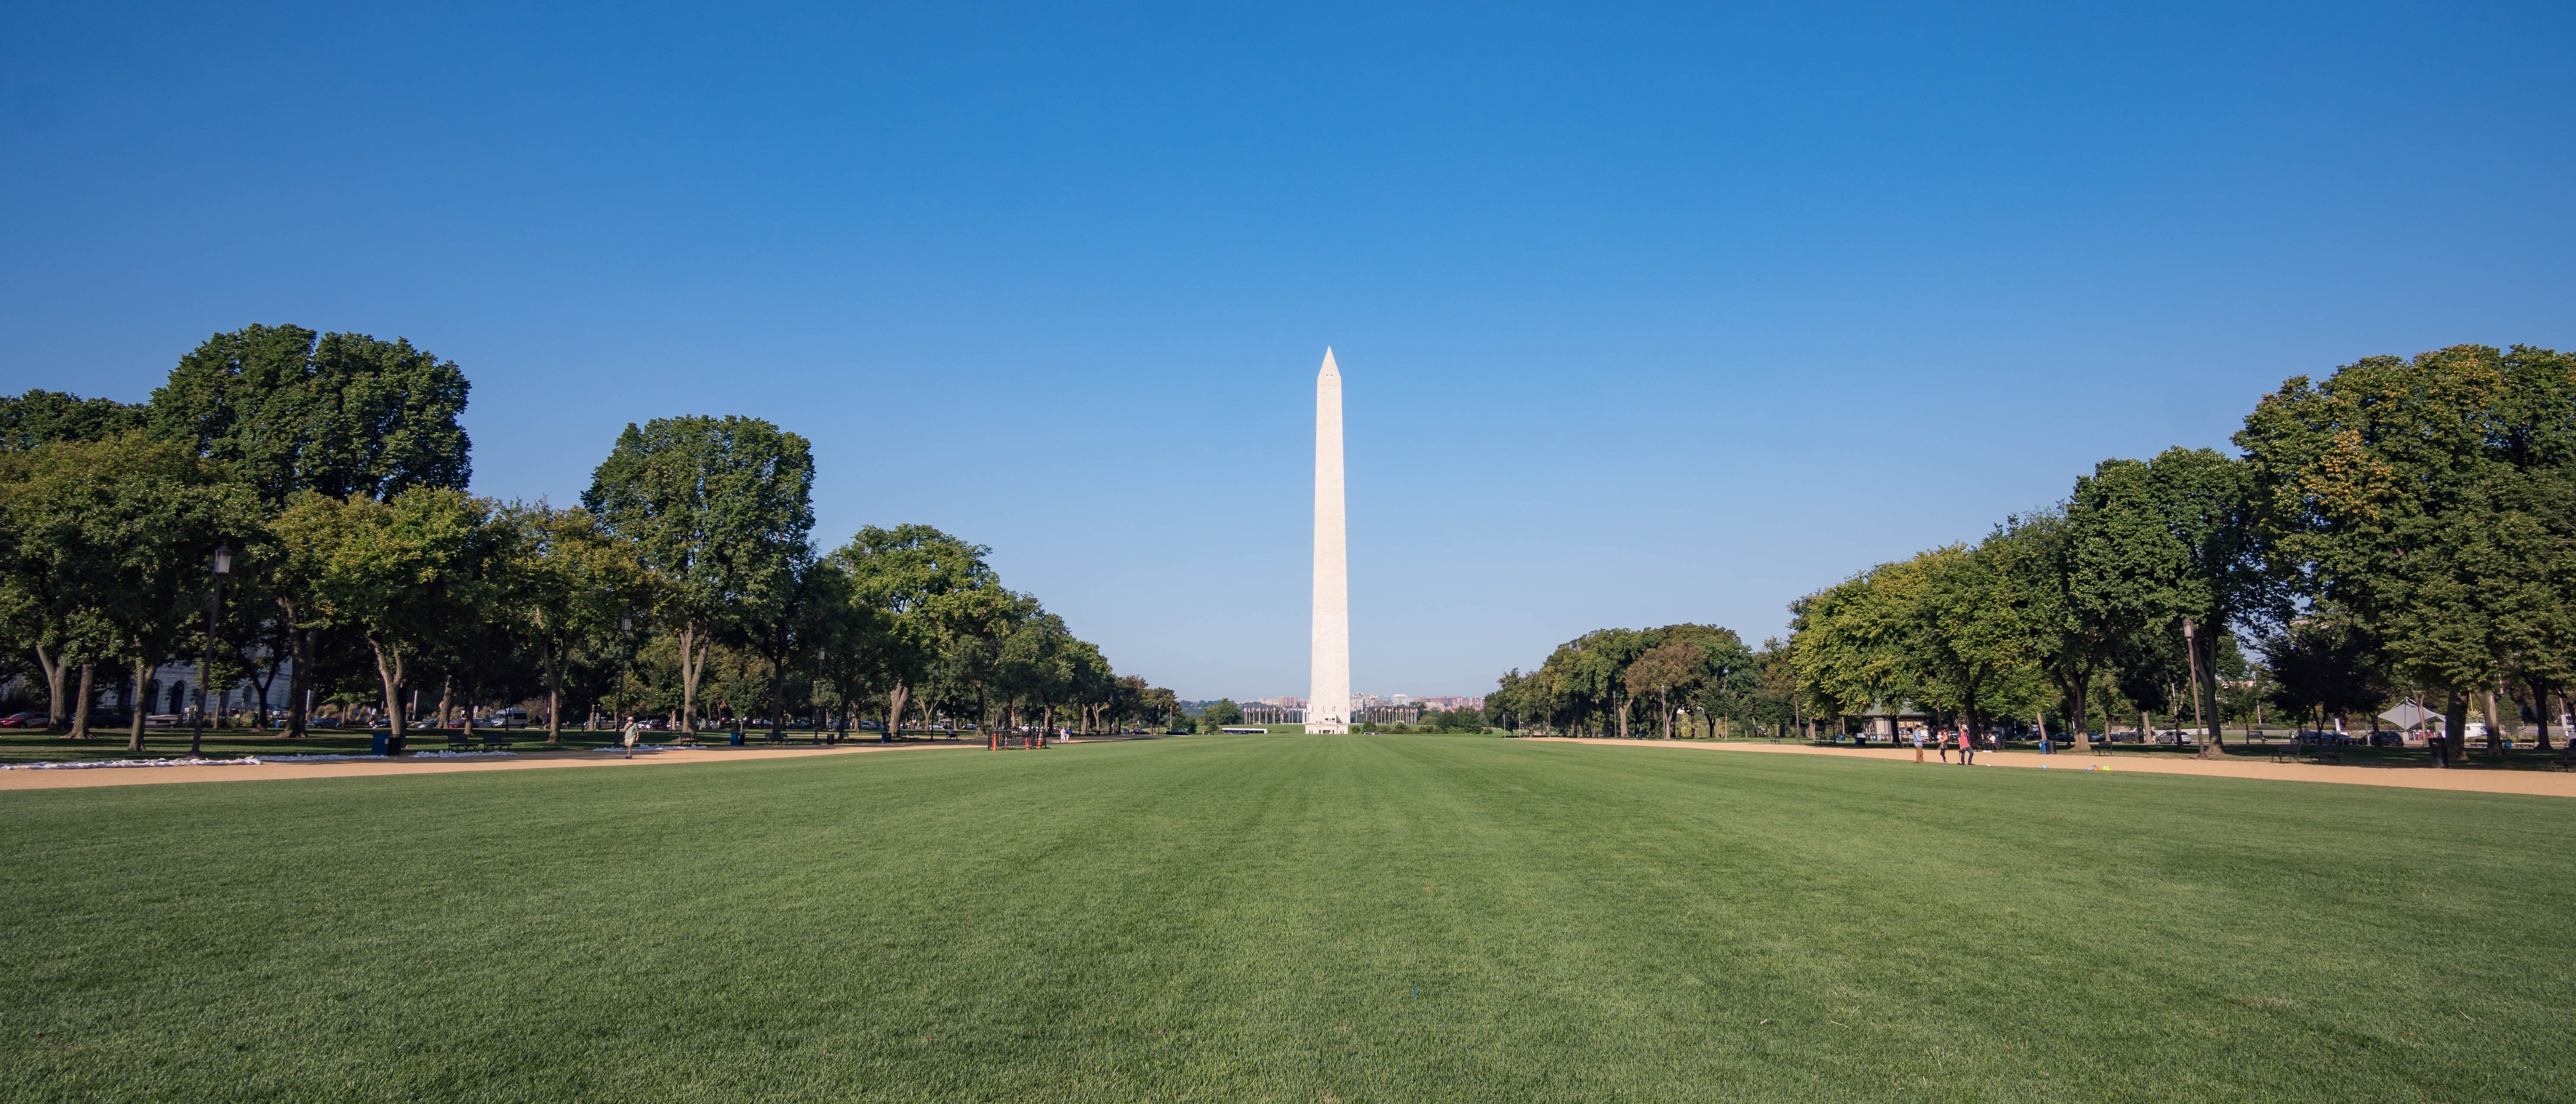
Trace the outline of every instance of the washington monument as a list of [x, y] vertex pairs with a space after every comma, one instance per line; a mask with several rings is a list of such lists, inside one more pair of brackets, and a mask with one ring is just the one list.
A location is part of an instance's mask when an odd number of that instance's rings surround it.
[[1341, 377], [1328, 347], [1316, 383], [1316, 412], [1312, 645], [1306, 731], [1310, 733], [1347, 733], [1350, 692], [1349, 641], [1345, 528]]

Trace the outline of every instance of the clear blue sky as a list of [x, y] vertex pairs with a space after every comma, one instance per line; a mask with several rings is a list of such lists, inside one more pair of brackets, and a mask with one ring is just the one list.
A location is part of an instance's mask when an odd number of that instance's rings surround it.
[[470, 373], [478, 492], [572, 500], [624, 422], [687, 412], [761, 415], [816, 441], [820, 540], [837, 544], [860, 524], [924, 521], [991, 545], [1007, 583], [1036, 592], [1123, 668], [1195, 697], [1303, 693], [1312, 377], [1328, 343], [1347, 377], [1355, 688], [1421, 694], [1474, 692], [1587, 628], [1695, 620], [1778, 634], [1790, 599], [1879, 561], [1979, 535], [2004, 514], [2055, 499], [2097, 459], [2223, 442], [2255, 397], [2289, 375], [2460, 342], [2576, 345], [2576, 7], [2455, 5], [1854, 7], [1632, 10], [1457, 6], [779, 7], [133, 6], [98, 3], [0, 8], [0, 384], [141, 399], [182, 352], [213, 331], [269, 321], [408, 337]]

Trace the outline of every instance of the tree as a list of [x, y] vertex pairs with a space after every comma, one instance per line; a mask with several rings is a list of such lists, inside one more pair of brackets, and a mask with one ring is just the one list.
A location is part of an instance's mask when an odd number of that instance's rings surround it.
[[1229, 698], [1219, 700], [1203, 710], [1200, 717], [1203, 730], [1209, 731], [1226, 726], [1241, 724], [1243, 719], [1242, 709]]
[[2292, 716], [2347, 717], [2355, 713], [2370, 714], [2390, 697], [2392, 689], [2378, 663], [2379, 648], [2356, 623], [2330, 609], [2320, 609], [2291, 623], [2286, 630], [2265, 642], [2264, 654], [2273, 678], [2271, 703]]
[[353, 494], [384, 501], [414, 487], [462, 489], [470, 482], [470, 439], [459, 423], [471, 388], [458, 366], [410, 345], [406, 338], [388, 342], [358, 333], [319, 334], [301, 327], [256, 325], [211, 337], [182, 359], [149, 402], [153, 433], [235, 467], [275, 509], [303, 490], [343, 499]]
[[[300, 494], [387, 500], [411, 488], [465, 489], [471, 477], [470, 439], [459, 422], [471, 388], [458, 366], [412, 346], [403, 338], [389, 343], [364, 334], [320, 333], [295, 325], [255, 325], [210, 337], [181, 359], [148, 404], [151, 433], [226, 465], [253, 486], [272, 512], [282, 511]], [[304, 578], [282, 577], [261, 580], [278, 628], [274, 633], [294, 655], [288, 715], [289, 735], [302, 736], [308, 672], [318, 661]]]
[[359, 495], [336, 499], [317, 494], [302, 495], [273, 523], [282, 554], [297, 577], [308, 581], [317, 619], [361, 631], [371, 651], [397, 748], [406, 737], [408, 709], [402, 695], [412, 661], [447, 644], [484, 609], [495, 607], [502, 598], [496, 571], [506, 533], [491, 523], [492, 505], [453, 489], [413, 488], [384, 503]]
[[1669, 740], [1672, 736], [1672, 697], [1677, 692], [1686, 695], [1707, 678], [1708, 656], [1694, 640], [1672, 639], [1644, 652], [1625, 672], [1625, 687], [1631, 696], [1652, 696], [1658, 705], [1658, 738]]
[[[2185, 655], [2187, 670], [2196, 666], [2202, 683], [2193, 691], [2204, 704], [2216, 699], [2216, 658], [2221, 639], [2242, 622], [2276, 623], [2286, 616], [2285, 588], [2267, 569], [2265, 537], [2255, 522], [2254, 470], [2213, 450], [2173, 448], [2148, 461], [2106, 460], [2077, 484], [2067, 509], [2074, 544], [2068, 567], [2072, 617], [2087, 630], [2092, 644], [2134, 655], [2155, 650], [2142, 636], [2171, 636], [2179, 643], [2184, 618], [2204, 627], [2195, 640], [2198, 656]], [[2208, 717], [2213, 750], [2223, 744], [2222, 728], [2215, 714]]]
[[[146, 423], [144, 407], [102, 398], [83, 399], [65, 392], [30, 390], [17, 397], [0, 397], [0, 450], [24, 452], [55, 441], [99, 442], [142, 429]], [[67, 675], [76, 667], [80, 672], [79, 702], [87, 703], [93, 665], [70, 654], [102, 638], [102, 629], [48, 604], [0, 579], [0, 602], [18, 639], [28, 643], [48, 693], [49, 730], [62, 729], [70, 717], [72, 698], [64, 692]]]
[[788, 684], [795, 665], [810, 658], [821, 664], [820, 655], [828, 650], [860, 651], [858, 629], [867, 613], [853, 603], [851, 578], [837, 566], [806, 555], [793, 556], [785, 572], [768, 575], [763, 589], [750, 595], [740, 619], [749, 648], [766, 662], [771, 679], [769, 720], [772, 734], [782, 732], [789, 709]]
[[813, 522], [810, 498], [813, 464], [807, 440], [756, 418], [691, 416], [628, 425], [581, 500], [607, 531], [632, 543], [658, 583], [658, 619], [678, 637], [683, 727], [695, 733], [699, 682], [708, 652], [720, 637], [737, 631], [743, 603], [787, 590]]
[[1921, 697], [1919, 665], [1912, 660], [1913, 636], [1921, 624], [1914, 611], [1920, 575], [1907, 563], [1881, 565], [1791, 603], [1792, 628], [1788, 659], [1797, 672], [1802, 693], [1835, 713], [1857, 713], [1883, 708], [1892, 712]]
[[[222, 467], [131, 433], [97, 442], [60, 441], [0, 457], [0, 535], [6, 535], [5, 559], [13, 586], [52, 623], [67, 628], [82, 666], [111, 657], [125, 660], [139, 689], [154, 666], [172, 655], [202, 615], [210, 593], [210, 554], [227, 541], [248, 560], [261, 536], [261, 509], [247, 487], [228, 481]], [[144, 709], [136, 703], [127, 748], [142, 751]], [[88, 680], [85, 672], [73, 735], [86, 735]]]
[[617, 632], [621, 619], [649, 599], [649, 587], [630, 549], [600, 528], [586, 509], [555, 509], [541, 502], [534, 506], [504, 510], [500, 522], [517, 530], [506, 582], [509, 606], [524, 620], [524, 636], [537, 646], [546, 686], [548, 743], [559, 743], [564, 688], [572, 656], [588, 642], [606, 641]]
[[2520, 664], [2556, 668], [2566, 647], [2568, 589], [2548, 583], [2564, 574], [2564, 513], [2517, 524], [2564, 495], [2557, 488], [2576, 459], [2576, 367], [2566, 355], [2544, 349], [2458, 346], [2406, 358], [2370, 357], [2342, 367], [2321, 384], [2296, 376], [2260, 401], [2234, 440], [2246, 453], [2259, 524], [2270, 541], [2276, 571], [2365, 628], [2399, 682], [2446, 694], [2445, 762], [2464, 752], [2467, 698]]
[[103, 398], [82, 399], [69, 393], [32, 389], [16, 397], [0, 397], [0, 450], [25, 451], [53, 441], [101, 441], [145, 428], [146, 408]]
[[883, 617], [884, 623], [872, 642], [875, 652], [870, 665], [883, 680], [890, 719], [900, 717], [913, 690], [930, 677], [932, 666], [952, 638], [973, 631], [979, 611], [973, 593], [999, 589], [999, 578], [983, 559], [991, 549], [960, 540], [927, 525], [907, 524], [890, 529], [865, 526], [845, 545], [831, 554], [831, 561], [849, 575], [851, 601]]

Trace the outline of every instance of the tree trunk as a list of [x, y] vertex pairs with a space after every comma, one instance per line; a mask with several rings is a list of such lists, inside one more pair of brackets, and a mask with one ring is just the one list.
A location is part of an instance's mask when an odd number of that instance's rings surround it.
[[311, 685], [309, 672], [312, 652], [312, 630], [308, 628], [290, 629], [290, 639], [293, 650], [293, 658], [290, 676], [288, 714], [288, 738], [303, 738], [306, 734], [309, 721], [307, 702]]
[[78, 695], [74, 701], [69, 733], [70, 739], [86, 739], [89, 735], [88, 721], [91, 703], [94, 697], [93, 688], [94, 666], [84, 662], [79, 668]]
[[770, 728], [773, 738], [783, 737], [787, 708], [786, 696], [787, 668], [784, 662], [773, 661], [773, 696], [771, 706]]
[[2536, 742], [2539, 750], [2545, 752], [2551, 750], [2551, 744], [2548, 708], [2551, 688], [2546, 684], [2534, 681], [2531, 686], [2534, 696], [2534, 711], [2536, 719]]
[[706, 651], [699, 646], [700, 628], [694, 621], [683, 625], [678, 631], [683, 697], [680, 722], [681, 730], [693, 737], [696, 733], [696, 699]]
[[550, 641], [541, 650], [546, 672], [548, 696], [547, 744], [560, 744], [560, 714], [562, 673], [561, 653]]
[[888, 704], [887, 714], [889, 729], [886, 739], [891, 740], [899, 736], [899, 723], [910, 697], [910, 688], [899, 679], [893, 682], [888, 692]]
[[451, 727], [451, 721], [453, 702], [453, 675], [442, 675], [442, 686], [437, 708], [437, 728], [443, 731]]
[[2444, 719], [2443, 754], [2439, 759], [2439, 766], [2453, 766], [2465, 755], [2466, 738], [2465, 727], [2470, 695], [2459, 691], [2448, 691]]
[[2089, 694], [2092, 672], [2087, 667], [2074, 682], [2071, 705], [2073, 718], [2071, 735], [2075, 741], [2079, 751], [2090, 752], [2092, 748], [2087, 721], [2089, 717]]
[[369, 642], [375, 657], [386, 702], [390, 728], [389, 750], [402, 750], [407, 732], [407, 711], [400, 697], [403, 680], [403, 662], [399, 649], [389, 649], [370, 635]]
[[33, 646], [46, 681], [48, 697], [48, 732], [63, 728], [66, 720], [67, 708], [64, 692], [64, 682], [70, 666], [67, 659], [60, 660], [48, 657], [42, 643]]
[[979, 727], [988, 739], [988, 750], [1001, 750], [999, 734], [991, 722], [991, 711], [985, 688], [979, 683], [977, 687], [977, 703], [979, 715]]
[[[131, 754], [141, 754], [144, 750], [144, 721], [148, 710], [140, 700], [140, 692], [152, 669], [152, 664], [147, 660], [137, 659], [135, 663], [133, 677], [137, 695], [130, 713], [130, 727], [127, 751]], [[205, 672], [201, 670], [198, 674], [200, 683], [199, 690], [201, 697], [204, 693], [203, 680]]]

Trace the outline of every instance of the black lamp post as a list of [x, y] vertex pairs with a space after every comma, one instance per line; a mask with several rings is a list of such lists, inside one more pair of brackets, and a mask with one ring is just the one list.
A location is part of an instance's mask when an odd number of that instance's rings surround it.
[[200, 757], [208, 703], [207, 680], [211, 672], [211, 661], [221, 600], [222, 587], [231, 570], [232, 553], [227, 544], [220, 544], [213, 554], [212, 571], [212, 599], [209, 608], [205, 641], [197, 674], [197, 708], [191, 743], [191, 758]]
[[631, 613], [622, 613], [620, 625], [624, 655], [615, 716], [612, 718], [622, 729], [624, 720], [624, 696], [627, 690], [627, 684], [633, 656]]

